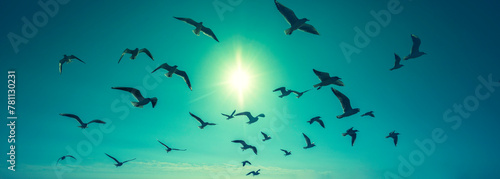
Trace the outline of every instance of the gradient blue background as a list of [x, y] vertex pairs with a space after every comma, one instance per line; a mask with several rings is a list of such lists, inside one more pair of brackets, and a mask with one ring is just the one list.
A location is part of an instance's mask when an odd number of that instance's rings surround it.
[[[499, 4], [492, 1], [450, 1], [400, 0], [403, 12], [393, 16], [388, 26], [383, 28], [359, 54], [353, 54], [349, 63], [338, 46], [342, 42], [353, 44], [355, 26], [362, 28], [374, 19], [369, 12], [387, 9], [387, 1], [315, 1], [281, 0], [282, 4], [294, 10], [299, 18], [307, 17], [322, 35], [318, 36], [298, 31], [287, 37], [283, 32], [288, 26], [271, 0], [244, 1], [232, 7], [226, 0], [219, 0], [234, 9], [223, 14], [221, 19], [211, 1], [127, 1], [114, 2], [73, 0], [59, 8], [58, 13], [48, 21], [28, 43], [19, 46], [19, 53], [15, 53], [7, 37], [9, 31], [21, 35], [22, 17], [32, 18], [34, 13], [43, 10], [35, 1], [5, 1], [0, 8], [1, 36], [0, 70], [5, 76], [8, 69], [16, 69], [17, 79], [16, 172], [7, 171], [7, 155], [1, 154], [0, 178], [57, 178], [56, 171], [64, 170], [63, 178], [244, 178], [247, 172], [261, 168], [260, 178], [383, 178], [389, 172], [399, 175], [400, 157], [407, 159], [413, 151], [421, 151], [415, 142], [431, 138], [433, 129], [442, 128], [448, 138], [444, 143], [436, 144], [436, 149], [406, 178], [500, 178], [499, 133], [499, 88], [483, 101], [478, 106], [456, 131], [443, 118], [443, 113], [475, 93], [476, 87], [481, 85], [478, 77], [500, 79], [498, 56], [500, 23]], [[313, 68], [342, 77], [346, 86], [336, 88], [351, 98], [352, 106], [361, 108], [361, 112], [375, 111], [376, 118], [362, 118], [358, 115], [339, 120], [334, 117], [342, 113], [340, 104], [329, 88], [310, 91], [298, 100], [292, 96], [281, 99], [271, 90], [283, 86], [298, 90], [309, 90], [319, 79], [312, 73]], [[112, 130], [103, 134], [102, 140], [76, 162], [65, 161], [54, 167], [58, 158], [88, 139], [74, 120], [59, 116], [59, 112], [77, 114], [85, 121], [96, 119], [106, 120]], [[115, 86], [140, 87], [145, 96], [157, 96], [159, 100], [156, 107], [133, 108], [130, 104], [131, 97], [124, 92], [109, 89]], [[411, 47], [410, 34], [417, 34], [422, 40], [421, 50], [429, 55], [403, 62], [405, 66], [397, 71], [389, 71], [394, 61], [393, 53], [407, 55]], [[193, 84], [193, 91], [189, 91], [181, 77], [165, 78], [163, 72], [149, 73], [165, 61], [187, 72]], [[191, 31], [192, 27], [171, 17], [189, 17], [211, 28], [219, 38], [220, 44], [205, 36], [196, 37]], [[250, 87], [240, 95], [228, 81], [238, 65], [251, 76]], [[229, 113], [233, 110], [267, 114], [259, 122], [247, 126], [245, 118], [240, 117], [227, 121], [220, 113]], [[126, 55], [120, 64], [116, 62], [124, 48], [149, 48], [156, 60], [152, 61], [141, 53], [133, 62]], [[229, 141], [242, 138], [259, 147], [259, 155], [255, 156], [249, 151], [241, 152], [238, 145]], [[58, 71], [58, 62], [64, 54], [73, 54], [88, 63], [67, 63], [61, 76]], [[0, 112], [2, 119], [0, 151], [8, 153], [6, 111]], [[218, 124], [201, 130], [187, 112], [192, 112], [206, 120]], [[356, 144], [351, 148], [349, 138], [340, 134], [350, 127], [360, 130]], [[121, 160], [138, 159], [119, 168], [115, 168], [105, 152]], [[397, 148], [385, 137], [392, 129], [402, 134]], [[315, 116], [321, 116], [326, 124], [326, 129], [304, 122]], [[166, 152], [156, 139], [176, 148], [187, 148], [186, 152]], [[306, 133], [318, 146], [306, 151], [302, 132]], [[261, 142], [260, 130], [273, 136], [271, 141]], [[242, 168], [239, 162], [249, 159], [254, 165]], [[292, 156], [284, 157], [279, 148], [292, 150]], [[87, 132], [100, 130], [99, 125], [90, 125]]]

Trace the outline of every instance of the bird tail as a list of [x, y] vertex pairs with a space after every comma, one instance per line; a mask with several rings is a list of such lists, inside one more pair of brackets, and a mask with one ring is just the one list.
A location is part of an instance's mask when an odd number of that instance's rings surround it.
[[289, 29], [287, 29], [284, 31], [286, 35], [291, 35], [293, 31], [290, 27]]
[[346, 133], [342, 133], [342, 136], [346, 136], [348, 134]]
[[343, 118], [343, 116], [341, 115], [337, 116], [335, 116], [339, 119]]
[[200, 34], [200, 30], [195, 29], [193, 30], [192, 30], [195, 35], [199, 36]]

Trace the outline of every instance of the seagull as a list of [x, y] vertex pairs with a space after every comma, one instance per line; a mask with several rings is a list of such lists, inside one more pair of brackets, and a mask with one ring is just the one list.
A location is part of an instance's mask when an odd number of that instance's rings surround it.
[[305, 149], [311, 148], [315, 146], [314, 142], [311, 143], [311, 141], [309, 137], [303, 133], [302, 133], [305, 139], [307, 146], [303, 147]]
[[321, 87], [331, 85], [329, 84], [334, 84], [340, 86], [344, 86], [344, 84], [339, 77], [335, 76], [334, 77], [330, 77], [329, 73], [318, 71], [314, 69], [313, 70], [313, 71], [320, 80], [321, 82], [315, 85], [313, 85], [314, 88], [318, 87], [317, 90], [321, 89]]
[[138, 101], [139, 102], [131, 102], [131, 103], [134, 107], [143, 108], [143, 106], [151, 102], [153, 108], [154, 108], [158, 100], [156, 97], [150, 98], [144, 98], [139, 90], [129, 87], [112, 87], [112, 89], [114, 89], [126, 91], [131, 93]]
[[258, 171], [252, 171], [245, 175], [247, 176], [251, 174], [253, 175], [251, 176], [255, 176], [261, 174], [259, 173], [260, 169], [256, 170]]
[[231, 142], [236, 143], [238, 143], [244, 146], [241, 147], [241, 148], [243, 151], [247, 149], [252, 149], [255, 154], [257, 155], [257, 148], [254, 146], [246, 144], [247, 143], [242, 140], [234, 140]]
[[395, 52], [394, 56], [395, 54], [395, 62], [394, 67], [390, 69], [391, 71], [397, 69], [398, 69], [404, 66], [405, 65], [401, 65], [401, 63], [400, 65], [401, 59]]
[[85, 64], [86, 64], [85, 62], [73, 55], [67, 56], [68, 55], [64, 55], [63, 60], [62, 58], [59, 62], [59, 71], [61, 75], [62, 73], [62, 68], [64, 63], [71, 63], [73, 58], [74, 59], [75, 59]]
[[408, 60], [410, 59], [419, 57], [426, 54], [425, 52], [420, 52], [419, 49], [421, 42], [420, 38], [413, 34], [411, 34], [411, 36], [413, 43], [412, 48], [409, 55], [404, 57], [403, 60]]
[[152, 55], [149, 50], [145, 49], [147, 48], [143, 48], [141, 49], [137, 48], [133, 50], [131, 50], [127, 48], [123, 51], [123, 52], [118, 62], [119, 64], [121, 60], [124, 55], [128, 53], [128, 54], [132, 54], [131, 55], [130, 59], [134, 60], [137, 56], [138, 54], [143, 52], [146, 53], [154, 62], [154, 59]]
[[343, 136], [350, 135], [352, 138], [351, 143], [352, 147], [354, 143], [357, 135], [356, 132], [358, 132], [358, 130], [353, 130], [353, 127], [352, 127], [346, 131], [347, 132], [342, 134]]
[[273, 92], [280, 91], [281, 93], [280, 97], [279, 95], [280, 98], [290, 95], [292, 92], [292, 90], [286, 90], [286, 89], [285, 87], [282, 87], [278, 88], [274, 90], [273, 91]]
[[248, 160], [246, 160], [242, 162], [243, 167], [247, 164], [252, 165]]
[[368, 116], [375, 117], [373, 113], [373, 111], [368, 111], [370, 112], [366, 112], [366, 113], [361, 115], [361, 117]]
[[299, 98], [305, 93], [309, 91], [310, 90], [308, 90], [301, 92], [296, 91], [292, 90], [292, 94], [293, 93], [297, 95], [296, 97]]
[[197, 126], [201, 129], [203, 129], [208, 125], [215, 125], [217, 124], [206, 122], [205, 123], [202, 119], [195, 115], [190, 112], [188, 113], [197, 120], [201, 125], [202, 126]]
[[158, 142], [167, 148], [168, 149], [165, 149], [167, 152], [168, 153], [173, 150], [180, 151], [186, 151], [186, 149], [177, 149], [168, 147], [167, 145], [158, 140], [157, 139]]
[[319, 124], [324, 128], [325, 128], [324, 122], [320, 119], [322, 117], [319, 116], [317, 116], [313, 118], [308, 121], [306, 121], [310, 124], [314, 123], [312, 122], [317, 122]]
[[96, 119], [91, 121], [87, 123], [82, 122], [82, 120], [77, 116], [73, 114], [68, 114], [62, 113], [59, 115], [64, 116], [76, 119], [79, 122], [80, 126], [77, 126], [83, 129], [87, 128], [89, 124], [93, 123], [106, 124], [104, 121]]
[[259, 117], [265, 117], [265, 115], [264, 114], [260, 114], [254, 117], [252, 116], [250, 112], [242, 112], [237, 114], [234, 116], [246, 115], [248, 117], [249, 121], [249, 122], [246, 123], [250, 124], [254, 123], [258, 121]]
[[169, 78], [174, 74], [174, 73], [179, 76], [183, 78], [186, 83], [191, 91], [192, 91], [192, 89], [191, 84], [186, 72], [181, 70], [178, 70], [177, 67], [178, 67], [177, 65], [171, 66], [166, 63], [164, 63], [151, 72], [152, 73], [153, 73], [159, 69], [162, 68], [168, 71], [169, 72], [164, 75]]
[[388, 138], [393, 138], [395, 146], [397, 146], [398, 138], [399, 133], [395, 133], [395, 131], [391, 132], [390, 132], [388, 136], [385, 137]]
[[263, 132], [260, 133], [264, 136], [264, 140], [263, 138], [262, 141], [270, 140], [272, 138], [270, 136]]
[[337, 118], [340, 119], [344, 117], [347, 117], [355, 114], [359, 112], [361, 110], [358, 108], [354, 108], [354, 110], [351, 106], [349, 98], [348, 98], [343, 94], [339, 91], [333, 88], [331, 88], [334, 94], [336, 95], [340, 102], [344, 112], [342, 115], [338, 115]]
[[286, 153], [284, 155], [286, 156], [291, 155], [291, 151], [287, 151], [287, 150], [282, 149], [280, 150]]
[[222, 115], [227, 117], [227, 120], [234, 118], [234, 113], [235, 115], [236, 110], [234, 110], [231, 115], [229, 115], [221, 113]]
[[285, 30], [285, 34], [287, 35], [291, 35], [293, 31], [298, 29], [305, 32], [311, 33], [317, 35], [319, 35], [319, 33], [312, 25], [305, 23], [310, 20], [306, 18], [298, 19], [294, 12], [280, 3], [275, 0], [275, 5], [276, 3], [277, 8], [284, 17], [285, 19], [291, 26], [290, 28]]
[[75, 161], [76, 159], [74, 156], [70, 155], [66, 155], [61, 157], [57, 160], [56, 165], [57, 165], [59, 161], [65, 160], [67, 156], [68, 157], [73, 158]]
[[106, 153], [105, 154], [116, 162], [115, 166], [118, 167], [122, 166], [123, 164], [130, 161], [135, 160], [135, 158], [133, 159], [122, 162], [120, 162], [115, 158]]
[[214, 33], [211, 29], [204, 26], [203, 27], [203, 22], [199, 22], [199, 23], [189, 18], [174, 17], [174, 18], [185, 22], [195, 27], [197, 27], [192, 32], [198, 36], [199, 36], [201, 30], [204, 34], [212, 38], [218, 42], [220, 42], [219, 41]]

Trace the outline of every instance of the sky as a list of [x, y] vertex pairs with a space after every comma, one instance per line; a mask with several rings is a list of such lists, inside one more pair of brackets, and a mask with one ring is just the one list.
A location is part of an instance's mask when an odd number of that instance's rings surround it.
[[[419, 0], [361, 1], [315, 1], [283, 0], [279, 2], [293, 10], [299, 18], [308, 18], [321, 36], [298, 31], [288, 36], [283, 33], [289, 26], [271, 0], [151, 1], [141, 2], [126, 0], [119, 3], [107, 1], [41, 1], [10, 1], [1, 6], [1, 70], [5, 76], [8, 70], [16, 70], [16, 171], [8, 170], [8, 155], [2, 154], [0, 178], [12, 179], [31, 178], [205, 178], [246, 178], [245, 173], [260, 169], [259, 178], [461, 178], [500, 178], [499, 144], [495, 141], [500, 135], [496, 129], [499, 124], [500, 85], [491, 81], [500, 81], [498, 55], [499, 5], [489, 1], [472, 1], [448, 2]], [[420, 49], [428, 55], [402, 62], [405, 67], [389, 72], [394, 64], [394, 52], [403, 57], [408, 55], [412, 44], [410, 34], [418, 35], [422, 41]], [[133, 96], [110, 87], [133, 87], [141, 90], [143, 96], [159, 98], [154, 109], [150, 104], [138, 109], [132, 106]], [[349, 97], [353, 106], [361, 109], [361, 113], [342, 119], [335, 118], [342, 113], [341, 105], [329, 87], [334, 87]], [[311, 86], [320, 82], [311, 69], [323, 71], [342, 78], [345, 86], [329, 86], [316, 90]], [[172, 17], [189, 17], [212, 29], [221, 43], [203, 35], [197, 36], [192, 33], [193, 27]], [[192, 84], [192, 92], [179, 76], [164, 77], [165, 70], [150, 73], [163, 62], [187, 72]], [[239, 116], [227, 121], [221, 113], [230, 114], [233, 110], [266, 115], [257, 122], [249, 125], [246, 118]], [[148, 48], [155, 60], [141, 54], [133, 61], [126, 54], [118, 65], [120, 54], [127, 48]], [[84, 121], [102, 119], [108, 124], [92, 124], [86, 129], [79, 129], [75, 120], [59, 115], [61, 113], [76, 114]], [[7, 111], [0, 112], [3, 121], [1, 151], [9, 152]], [[292, 95], [282, 98], [273, 90], [282, 86], [300, 91], [311, 90], [298, 99]], [[87, 63], [74, 62], [64, 65], [63, 73], [59, 75], [58, 62], [65, 54], [77, 56]], [[258, 147], [258, 155], [239, 149], [240, 145], [230, 142], [238, 138]], [[200, 130], [189, 112], [217, 125]], [[359, 131], [355, 145], [350, 146], [350, 138], [340, 135], [352, 126]], [[372, 15], [387, 12], [396, 4], [398, 11], [381, 23]], [[326, 124], [325, 130], [316, 124], [309, 125], [306, 121], [320, 115]], [[120, 160], [137, 159], [117, 168], [105, 152]], [[400, 134], [397, 148], [387, 136], [393, 129]], [[306, 150], [302, 133], [308, 135], [317, 146]], [[172, 147], [188, 150], [167, 153], [157, 139]], [[39, 3], [57, 3], [52, 13], [47, 13]], [[13, 33], [25, 40], [16, 46], [9, 40]], [[67, 159], [56, 165], [57, 158], [68, 154], [76, 156], [77, 160]], [[341, 50], [347, 44], [357, 52], [349, 55]], [[374, 111], [376, 118], [360, 117], [367, 111]], [[24, 30], [25, 23], [34, 23], [35, 31]], [[273, 139], [263, 142], [261, 131], [269, 134]], [[292, 150], [292, 155], [285, 157], [280, 149]], [[253, 165], [241, 167], [243, 160], [249, 160]], [[366, 41], [357, 41], [364, 33]]]

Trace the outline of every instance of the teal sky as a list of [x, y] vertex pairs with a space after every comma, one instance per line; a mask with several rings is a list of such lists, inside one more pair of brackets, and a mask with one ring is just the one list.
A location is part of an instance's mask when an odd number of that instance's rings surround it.
[[[401, 13], [391, 15], [390, 23], [371, 39], [369, 44], [347, 59], [339, 46], [343, 43], [354, 45], [355, 27], [365, 30], [365, 26], [375, 20], [370, 11], [386, 10], [389, 1], [313, 1], [283, 0], [279, 2], [294, 10], [299, 19], [305, 17], [322, 34], [318, 36], [298, 31], [287, 37], [283, 31], [290, 28], [271, 0], [211, 1], [127, 1], [114, 2], [74, 0], [59, 6], [58, 12], [31, 37], [26, 37], [27, 43], [19, 45], [17, 54], [7, 37], [10, 32], [22, 36], [23, 16], [32, 22], [34, 14], [44, 10], [34, 1], [8, 2], [1, 6], [1, 72], [16, 70], [16, 111], [19, 118], [16, 122], [16, 172], [8, 171], [7, 155], [2, 155], [0, 178], [97, 178], [246, 178], [245, 174], [253, 170], [262, 169], [258, 178], [309, 178], [316, 179], [339, 178], [432, 178], [500, 178], [500, 160], [498, 139], [500, 87], [485, 88], [481, 79], [500, 81], [498, 56], [500, 23], [499, 5], [491, 1], [458, 1], [452, 3], [421, 0], [400, 0]], [[343, 79], [345, 87], [334, 87], [350, 98], [353, 106], [362, 109], [359, 114], [341, 119], [335, 118], [343, 112], [339, 102], [328, 87], [307, 92], [299, 100], [292, 95], [282, 98], [271, 90], [282, 86], [301, 91], [310, 89], [319, 81], [311, 69], [328, 72]], [[394, 63], [394, 52], [405, 57], [411, 48], [411, 33], [422, 39], [421, 49], [429, 55], [403, 62], [401, 70], [389, 71]], [[132, 97], [125, 92], [110, 89], [117, 86], [136, 87], [147, 97], [159, 98], [156, 107], [135, 108], [130, 103]], [[165, 78], [163, 70], [150, 74], [153, 69], [165, 62], [187, 72], [192, 82], [192, 92], [180, 77]], [[220, 43], [203, 35], [197, 36], [192, 33], [193, 27], [177, 20], [173, 16], [188, 17], [201, 22], [215, 32]], [[228, 121], [220, 113], [230, 113], [235, 109], [239, 112], [265, 113], [266, 117], [248, 126], [246, 117], [237, 117]], [[490, 94], [479, 101], [466, 118], [455, 112], [442, 116], [456, 105], [472, 105], [478, 88], [481, 94]], [[444, 131], [445, 141], [435, 144], [435, 150], [426, 154], [416, 143], [432, 139], [433, 131]], [[77, 114], [85, 121], [101, 119], [107, 122], [106, 126], [93, 124], [84, 130], [78, 129], [76, 121], [59, 115], [61, 113]], [[132, 61], [127, 54], [118, 65], [118, 59], [125, 48], [148, 48], [155, 58], [154, 62], [142, 53]], [[231, 80], [238, 69], [249, 75], [248, 86], [240, 92]], [[65, 64], [63, 74], [59, 75], [58, 62], [64, 54], [75, 55], [86, 62]], [[239, 149], [240, 145], [229, 142], [240, 138], [258, 147], [259, 155]], [[354, 147], [350, 147], [350, 138], [340, 135], [351, 127], [360, 130]], [[200, 130], [189, 112], [217, 125]], [[3, 138], [0, 147], [4, 154], [8, 152], [8, 127], [4, 125], [0, 129]], [[105, 152], [121, 160], [138, 158], [117, 169]], [[385, 136], [394, 129], [401, 134], [397, 148]], [[305, 121], [320, 115], [326, 124], [325, 130], [316, 124], [310, 125]], [[55, 166], [56, 159], [67, 154], [80, 155], [77, 161], [66, 160]], [[412, 172], [400, 171], [401, 159], [414, 163]], [[156, 139], [174, 148], [186, 148], [185, 152], [166, 152]], [[306, 133], [317, 146], [306, 150], [302, 133]], [[103, 137], [94, 144], [87, 136], [90, 132]], [[214, 2], [229, 9], [221, 15], [214, 6]], [[360, 117], [362, 113], [374, 110], [376, 118]], [[268, 133], [273, 139], [262, 143], [261, 131]], [[281, 148], [292, 151], [292, 156], [284, 157]], [[254, 165], [242, 167], [240, 161], [249, 160]], [[8, 123], [5, 111], [0, 113], [4, 124]], [[461, 126], [451, 121], [461, 118]]]

